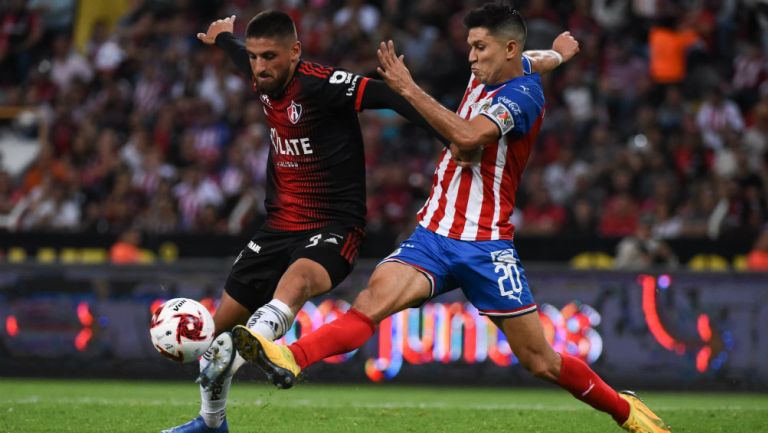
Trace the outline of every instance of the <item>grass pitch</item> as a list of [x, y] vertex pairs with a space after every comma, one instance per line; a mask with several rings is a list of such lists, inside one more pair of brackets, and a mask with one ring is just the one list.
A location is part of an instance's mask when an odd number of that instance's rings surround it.
[[[621, 432], [607, 415], [596, 412], [563, 391], [555, 389], [504, 389], [417, 387], [383, 385], [338, 386], [305, 384], [291, 390], [279, 391], [265, 385], [238, 382], [231, 388], [228, 418], [231, 432], [299, 433], [438, 432], [578, 433]], [[94, 381], [22, 380], [0, 378], [0, 433], [65, 433], [156, 432], [191, 419], [198, 411], [198, 390], [194, 383]], [[644, 400], [672, 426], [675, 433], [704, 433], [725, 432], [768, 433], [768, 394], [640, 393]]]

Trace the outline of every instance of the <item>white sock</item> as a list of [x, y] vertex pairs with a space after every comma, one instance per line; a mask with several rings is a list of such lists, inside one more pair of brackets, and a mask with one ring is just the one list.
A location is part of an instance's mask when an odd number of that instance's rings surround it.
[[284, 335], [293, 323], [294, 315], [289, 306], [282, 302], [276, 299], [272, 299], [271, 301], [260, 308], [252, 315], [248, 321], [246, 326], [268, 339], [272, 341], [278, 339]]
[[[200, 385], [201, 403], [200, 414], [208, 427], [215, 428], [219, 427], [224, 421], [226, 413], [226, 406], [227, 396], [232, 382], [233, 372], [229, 373], [220, 382], [216, 381], [206, 388]], [[209, 361], [202, 357], [200, 359], [200, 372], [208, 365]], [[238, 355], [232, 365], [237, 361]]]
[[[200, 384], [201, 402], [200, 414], [208, 427], [215, 428], [219, 427], [224, 421], [226, 413], [226, 406], [228, 393], [231, 387], [233, 375], [247, 362], [235, 351], [235, 358], [232, 362], [229, 372], [221, 379], [220, 383], [214, 383], [209, 388], [205, 388]], [[200, 372], [208, 365], [209, 361], [202, 357], [200, 359]]]
[[[207, 389], [200, 385], [201, 401], [200, 414], [208, 427], [215, 428], [219, 427], [225, 419], [227, 398], [234, 374], [247, 362], [237, 351], [229, 371], [219, 383], [213, 383]], [[247, 327], [259, 333], [270, 340], [274, 340], [283, 336], [293, 323], [294, 316], [290, 308], [284, 303], [274, 298], [255, 312], [247, 322]], [[201, 356], [200, 361], [200, 372], [210, 363]]]

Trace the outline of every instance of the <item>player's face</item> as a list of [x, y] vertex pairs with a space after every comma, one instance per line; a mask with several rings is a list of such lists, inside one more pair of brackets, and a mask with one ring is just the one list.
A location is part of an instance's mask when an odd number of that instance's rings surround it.
[[480, 82], [487, 85], [491, 85], [499, 83], [503, 81], [504, 69], [509, 58], [514, 57], [517, 44], [513, 41], [503, 41], [493, 35], [485, 28], [481, 27], [477, 27], [469, 30], [467, 41], [470, 47], [469, 57], [468, 58], [472, 72]]
[[300, 42], [288, 38], [246, 38], [246, 49], [249, 55], [252, 72], [259, 90], [264, 93], [275, 95], [286, 86], [294, 67], [298, 61], [301, 53]]

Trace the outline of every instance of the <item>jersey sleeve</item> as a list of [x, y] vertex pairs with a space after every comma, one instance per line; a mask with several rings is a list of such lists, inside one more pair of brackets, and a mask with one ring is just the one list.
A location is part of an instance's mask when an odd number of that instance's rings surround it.
[[523, 54], [522, 59], [523, 72], [525, 75], [529, 75], [533, 73], [533, 67], [532, 62], [530, 58], [524, 55]]
[[537, 99], [533, 97], [530, 93], [538, 89], [531, 89], [524, 85], [523, 86], [510, 84], [499, 91], [493, 98], [490, 104], [481, 110], [479, 114], [485, 116], [495, 123], [499, 129], [501, 136], [511, 133], [519, 135], [524, 135], [529, 131], [534, 121], [543, 108], [543, 104], [537, 103]]
[[340, 69], [333, 69], [327, 68], [326, 72], [316, 71], [321, 66], [304, 63], [301, 67], [304, 73], [310, 77], [312, 82], [312, 87], [317, 98], [325, 107], [332, 108], [351, 108], [357, 111], [362, 111], [362, 100], [369, 78]]

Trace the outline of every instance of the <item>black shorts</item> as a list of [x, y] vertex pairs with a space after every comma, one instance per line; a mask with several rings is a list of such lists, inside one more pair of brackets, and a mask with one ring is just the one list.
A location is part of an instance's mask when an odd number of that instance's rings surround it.
[[277, 231], [266, 228], [260, 228], [236, 259], [225, 284], [225, 291], [238, 302], [252, 312], [270, 301], [273, 297], [278, 283], [283, 274], [292, 263], [301, 258], [306, 258], [318, 263], [326, 269], [334, 288], [352, 271], [364, 234], [363, 228], [338, 225], [331, 225], [320, 229], [296, 232]]

